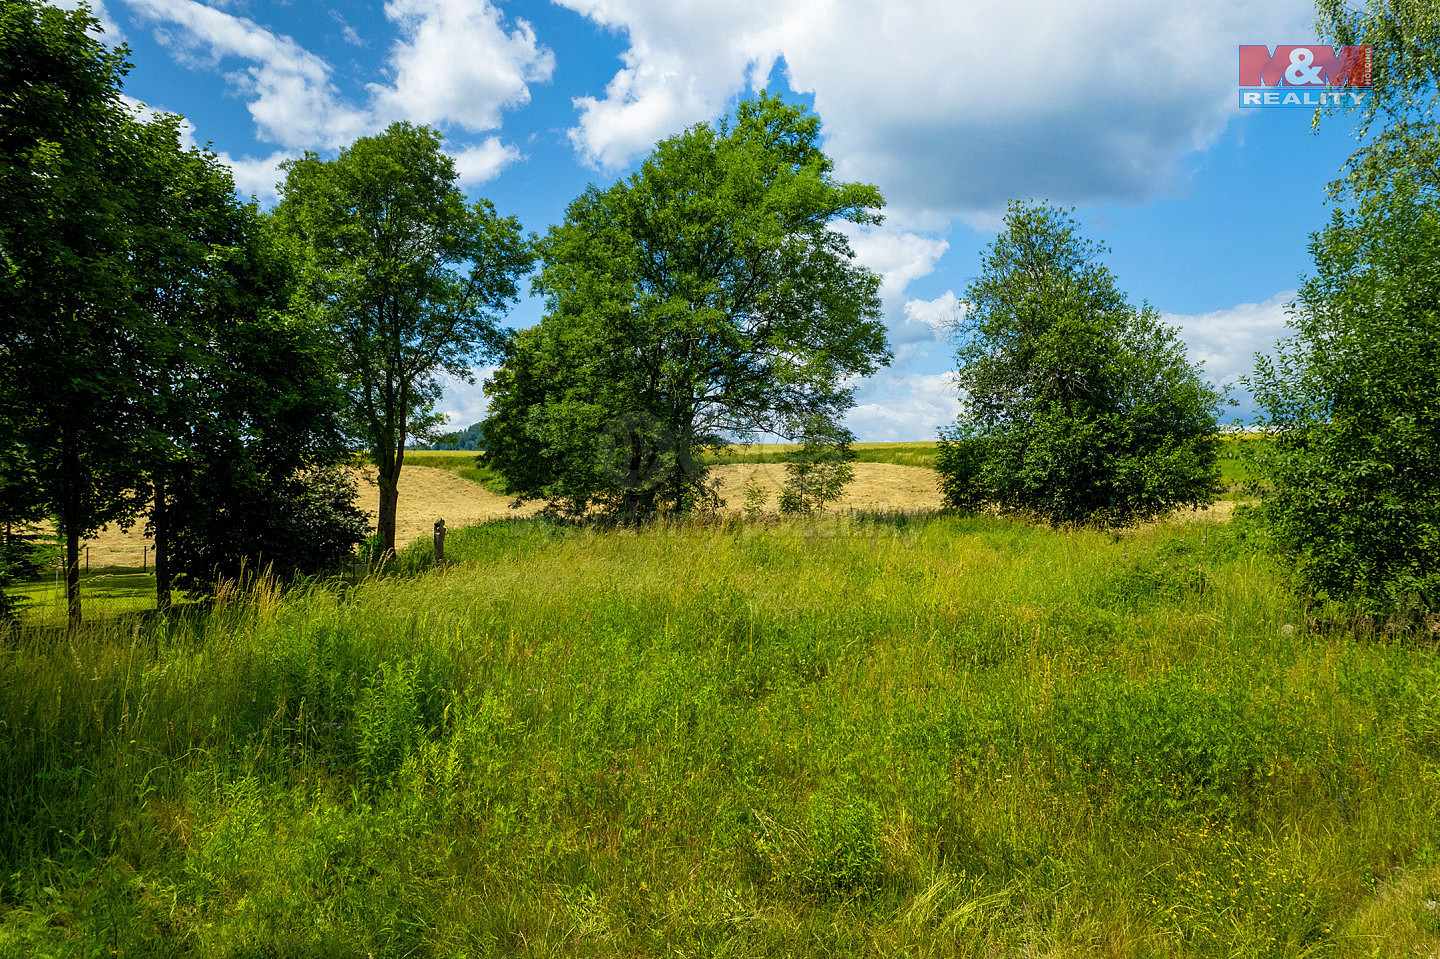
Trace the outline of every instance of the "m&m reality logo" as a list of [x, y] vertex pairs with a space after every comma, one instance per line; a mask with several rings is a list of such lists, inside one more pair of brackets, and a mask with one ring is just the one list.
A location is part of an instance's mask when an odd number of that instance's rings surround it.
[[1311, 44], [1307, 45], [1280, 45], [1273, 48], [1263, 45], [1240, 45], [1239, 50], [1239, 106], [1244, 107], [1276, 107], [1363, 106], [1370, 95], [1372, 86], [1372, 48], [1368, 46], [1335, 47]]

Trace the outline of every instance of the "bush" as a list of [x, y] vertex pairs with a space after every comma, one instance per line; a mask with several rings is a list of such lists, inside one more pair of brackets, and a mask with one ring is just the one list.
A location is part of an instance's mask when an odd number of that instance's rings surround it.
[[1190, 365], [1175, 330], [1163, 324], [1153, 307], [1132, 308], [1107, 270], [1095, 261], [1102, 248], [1078, 237], [1075, 221], [1051, 207], [1011, 203], [1004, 231], [985, 257], [983, 274], [966, 290], [957, 375], [966, 400], [956, 427], [943, 431], [937, 466], [949, 505], [966, 511], [988, 506], [1035, 515], [1056, 524], [1123, 525], [1212, 500], [1219, 490], [1217, 413], [1224, 394], [1203, 381], [1199, 365]]
[[1317, 273], [1302, 286], [1289, 322], [1295, 334], [1280, 344], [1275, 358], [1258, 357], [1252, 384], [1273, 439], [1258, 451], [1258, 465], [1271, 482], [1260, 512], [1305, 592], [1356, 604], [1369, 612], [1435, 609], [1440, 605], [1440, 394], [1440, 274], [1440, 200], [1403, 186], [1366, 198], [1355, 212], [1336, 211], [1328, 228], [1311, 243]]
[[281, 578], [316, 574], [342, 566], [368, 534], [368, 516], [355, 505], [357, 490], [353, 477], [339, 467], [303, 471], [276, 483], [239, 484], [224, 494], [221, 508], [211, 508], [212, 499], [198, 500], [177, 496], [173, 510], [187, 518], [176, 531], [173, 563], [177, 583], [189, 591], [205, 592], [220, 580], [236, 580], [268, 568]]

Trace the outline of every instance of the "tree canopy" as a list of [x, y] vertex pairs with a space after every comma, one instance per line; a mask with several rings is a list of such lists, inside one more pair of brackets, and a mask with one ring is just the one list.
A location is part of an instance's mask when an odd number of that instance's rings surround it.
[[1282, 549], [1294, 560], [1299, 582], [1311, 592], [1378, 610], [1440, 607], [1440, 356], [1440, 280], [1434, 268], [1440, 257], [1440, 198], [1403, 181], [1391, 189], [1365, 195], [1357, 210], [1335, 210], [1328, 228], [1313, 238], [1315, 274], [1303, 284], [1289, 322], [1293, 334], [1279, 345], [1274, 358], [1259, 356], [1251, 384], [1274, 437], [1262, 447], [1262, 463], [1273, 486], [1261, 508]]
[[305, 252], [307, 292], [320, 318], [333, 332], [352, 434], [373, 456], [379, 472], [379, 530], [387, 550], [394, 551], [397, 487], [408, 439], [428, 436], [441, 421], [432, 408], [441, 391], [441, 373], [471, 382], [473, 363], [498, 349], [503, 337], [497, 321], [518, 297], [517, 281], [533, 264], [533, 249], [514, 217], [500, 217], [486, 199], [469, 204], [458, 185], [453, 160], [440, 150], [441, 135], [426, 127], [397, 122], [380, 135], [360, 138], [329, 162], [312, 153], [287, 164], [276, 220], [299, 239]]
[[9, 373], [0, 384], [0, 415], [27, 452], [28, 468], [64, 538], [71, 621], [79, 622], [79, 542], [105, 523], [132, 515], [142, 505], [140, 455], [146, 434], [137, 403], [140, 371], [152, 368], [156, 339], [132, 295], [134, 228], [150, 198], [137, 187], [153, 160], [153, 132], [137, 121], [120, 98], [121, 80], [129, 68], [124, 49], [109, 50], [92, 33], [96, 21], [83, 11], [66, 12], [29, 0], [15, 0], [0, 7], [0, 212], [0, 314], [5, 325], [0, 341], [0, 360]]
[[1440, 189], [1440, 138], [1436, 129], [1436, 99], [1440, 92], [1440, 7], [1431, 0], [1370, 0], [1360, 7], [1347, 0], [1317, 0], [1317, 31], [1335, 45], [1369, 45], [1373, 47], [1372, 69], [1373, 91], [1361, 113], [1355, 136], [1362, 142], [1349, 161], [1347, 176], [1331, 186], [1334, 194], [1350, 190], [1361, 193], [1384, 190], [1397, 179], [1405, 179], [1425, 189]]
[[939, 468], [948, 502], [963, 509], [990, 506], [1034, 514], [1054, 523], [1125, 524], [1212, 499], [1217, 487], [1217, 412], [1223, 394], [1204, 382], [1199, 367], [1189, 363], [1175, 330], [1163, 324], [1153, 307], [1133, 308], [1099, 258], [1105, 248], [1082, 237], [1072, 217], [1048, 205], [1011, 202], [1001, 234], [985, 253], [981, 275], [966, 289], [959, 328], [958, 379], [964, 405], [956, 426], [943, 432]]
[[126, 51], [103, 46], [91, 16], [20, 0], [0, 8], [0, 296], [0, 357], [9, 375], [0, 382], [0, 418], [7, 430], [0, 456], [0, 519], [42, 509], [54, 517], [64, 540], [71, 623], [79, 623], [79, 543], [107, 522], [133, 522], [148, 506], [155, 537], [158, 603], [168, 605], [172, 561], [195, 582], [205, 581], [237, 559], [295, 550], [263, 524], [250, 523], [243, 546], [214, 537], [216, 517], [252, 512], [232, 494], [238, 487], [267, 488], [275, 514], [294, 515], [306, 499], [294, 486], [297, 476], [334, 462], [342, 449], [336, 419], [338, 402], [327, 352], [301, 319], [288, 315], [295, 274], [255, 206], [237, 200], [231, 173], [212, 152], [182, 148], [178, 116], [139, 116], [120, 97]]
[[835, 225], [879, 223], [882, 198], [873, 186], [835, 181], [832, 162], [821, 149], [819, 121], [805, 109], [762, 94], [716, 125], [701, 124], [662, 142], [636, 173], [604, 190], [593, 185], [568, 206], [565, 220], [541, 242], [543, 269], [536, 285], [547, 299], [544, 320], [511, 340], [503, 364], [487, 387], [492, 413], [484, 424], [489, 463], [520, 497], [551, 498], [579, 511], [595, 504], [637, 516], [661, 507], [686, 508], [711, 497], [697, 450], [765, 432], [798, 439], [849, 439], [839, 420], [853, 403], [853, 381], [887, 363], [891, 356], [879, 318], [878, 276], [855, 263], [848, 240]]

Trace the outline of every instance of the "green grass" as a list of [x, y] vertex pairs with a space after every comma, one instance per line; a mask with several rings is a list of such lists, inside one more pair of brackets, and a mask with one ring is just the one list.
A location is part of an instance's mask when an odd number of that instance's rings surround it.
[[1043, 530], [996, 519], [898, 516], [676, 523], [635, 532], [512, 519], [452, 532], [447, 570], [430, 570], [420, 545], [401, 554], [398, 573], [353, 585], [224, 597], [215, 607], [80, 631], [26, 630], [0, 636], [0, 956], [1226, 956], [1404, 956], [1440, 951], [1440, 729], [1440, 659], [1433, 640], [1321, 622], [1287, 592], [1244, 523], [1165, 525], [1121, 535]]
[[406, 450], [403, 466], [418, 466], [445, 470], [478, 484], [498, 495], [506, 495], [504, 479], [484, 465], [484, 454], [471, 451], [414, 451]]
[[[86, 615], [104, 619], [139, 612], [151, 611], [155, 608], [156, 588], [154, 573], [126, 568], [112, 568], [81, 575], [82, 604]], [[18, 597], [23, 604], [19, 612], [27, 624], [34, 626], [63, 626], [68, 614], [64, 582], [52, 574], [43, 579], [13, 584], [5, 591]]]

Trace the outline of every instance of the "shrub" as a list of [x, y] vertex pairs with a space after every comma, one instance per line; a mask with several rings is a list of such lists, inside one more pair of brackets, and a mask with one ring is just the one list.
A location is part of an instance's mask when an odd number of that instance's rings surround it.
[[305, 471], [276, 482], [239, 483], [225, 495], [223, 508], [213, 508], [212, 501], [177, 495], [174, 510], [188, 519], [176, 532], [173, 562], [178, 583], [187, 590], [205, 592], [218, 581], [232, 581], [267, 568], [282, 578], [319, 573], [336, 568], [350, 558], [368, 533], [368, 516], [355, 505], [357, 492], [354, 478], [339, 467]]

